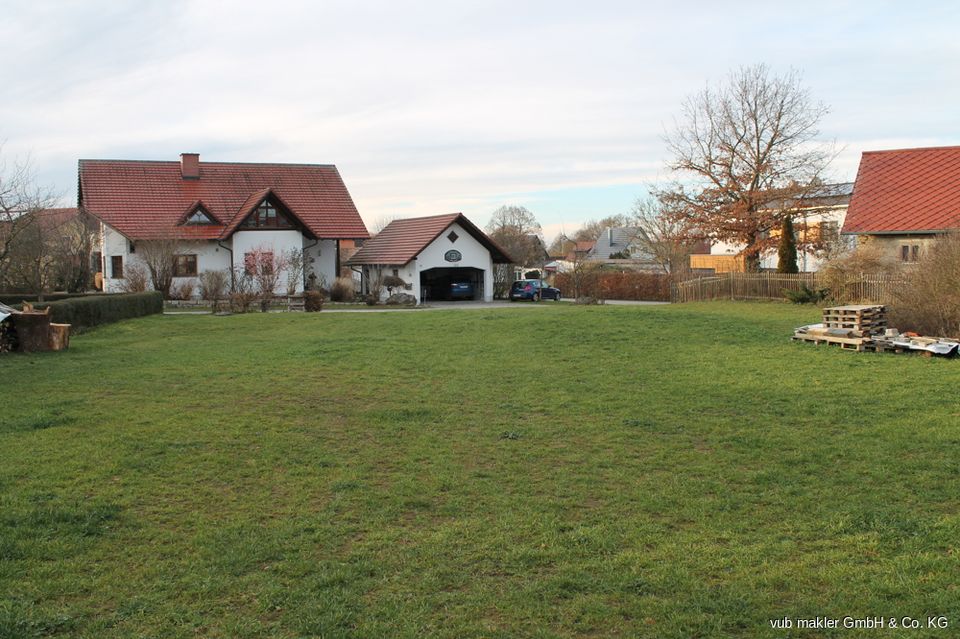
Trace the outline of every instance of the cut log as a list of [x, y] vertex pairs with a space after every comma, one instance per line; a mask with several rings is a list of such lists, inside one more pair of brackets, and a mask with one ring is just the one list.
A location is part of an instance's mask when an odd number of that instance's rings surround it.
[[69, 345], [71, 324], [59, 324], [51, 323], [49, 335], [49, 348], [53, 351], [59, 351], [68, 349]]
[[24, 312], [11, 317], [18, 337], [18, 350], [24, 352], [49, 351], [50, 315], [45, 312]]

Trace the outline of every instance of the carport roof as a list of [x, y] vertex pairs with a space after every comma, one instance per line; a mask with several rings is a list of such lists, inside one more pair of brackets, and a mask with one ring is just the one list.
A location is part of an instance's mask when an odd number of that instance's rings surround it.
[[346, 263], [350, 265], [403, 265], [413, 259], [455, 222], [490, 251], [494, 263], [509, 263], [513, 261], [502, 248], [460, 212], [442, 215], [395, 220], [374, 237], [366, 242]]

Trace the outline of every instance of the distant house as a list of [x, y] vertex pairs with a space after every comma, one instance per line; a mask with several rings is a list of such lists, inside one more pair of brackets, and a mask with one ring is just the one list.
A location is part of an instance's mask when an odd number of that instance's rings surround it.
[[[197, 153], [183, 153], [179, 161], [79, 160], [79, 206], [99, 221], [97, 249], [105, 292], [121, 291], [125, 272], [139, 261], [136, 248], [146, 241], [176, 240], [179, 254], [174, 261], [175, 284], [196, 278], [206, 270], [247, 269], [247, 257], [256, 251], [278, 255], [291, 252], [303, 254], [307, 278], [312, 274], [318, 280], [330, 283], [340, 274], [341, 248], [368, 237], [368, 232], [335, 165], [254, 163], [201, 162]], [[296, 282], [296, 290], [302, 290], [304, 281]], [[286, 278], [281, 276], [282, 286], [286, 289]]]
[[469, 284], [472, 298], [476, 300], [492, 301], [494, 293], [494, 264], [510, 264], [513, 260], [501, 247], [461, 213], [395, 220], [356, 251], [346, 264], [362, 274], [362, 293], [371, 293], [371, 284], [388, 276], [398, 277], [404, 281], [407, 289], [421, 302], [451, 299], [452, 284]]
[[611, 267], [615, 267], [625, 270], [653, 271], [658, 272], [663, 270], [652, 254], [644, 248], [642, 241], [644, 237], [642, 230], [638, 227], [608, 227], [603, 229], [592, 247], [586, 256], [587, 261], [599, 262]]
[[[841, 242], [840, 230], [847, 215], [854, 187], [854, 183], [837, 183], [819, 186], [812, 189], [802, 197], [789, 201], [772, 201], [768, 209], [786, 210], [791, 213], [795, 233], [798, 243], [816, 242], [821, 245]], [[711, 244], [707, 253], [694, 253], [690, 255], [690, 268], [695, 271], [728, 272], [743, 272], [745, 268], [744, 245], [717, 241]], [[811, 272], [819, 270], [823, 262], [822, 251], [802, 250], [798, 252], [798, 267], [801, 272]], [[775, 270], [779, 264], [776, 247], [761, 253], [760, 270]], [[779, 236], [779, 229], [772, 229], [770, 237]]]
[[927, 246], [943, 233], [960, 228], [960, 146], [952, 146], [863, 152], [849, 209], [842, 232], [857, 239], [858, 245], [870, 244], [882, 247], [888, 255], [903, 262], [915, 262]]

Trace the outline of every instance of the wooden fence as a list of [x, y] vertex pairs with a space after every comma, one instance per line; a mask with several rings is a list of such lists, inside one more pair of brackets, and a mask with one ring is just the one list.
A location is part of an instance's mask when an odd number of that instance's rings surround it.
[[805, 287], [815, 290], [830, 288], [830, 299], [844, 303], [888, 303], [892, 300], [894, 289], [903, 283], [886, 275], [857, 274], [840, 281], [828, 282], [818, 273], [785, 274], [768, 272], [756, 273], [730, 273], [699, 277], [681, 282], [674, 286], [672, 292], [672, 301], [676, 303], [724, 299], [729, 300], [785, 300], [784, 290], [800, 291]]

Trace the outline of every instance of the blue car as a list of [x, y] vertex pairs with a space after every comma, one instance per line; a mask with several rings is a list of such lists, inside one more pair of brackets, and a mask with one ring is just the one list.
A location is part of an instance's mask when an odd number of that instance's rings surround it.
[[509, 295], [510, 301], [524, 300], [539, 301], [542, 299], [551, 299], [558, 302], [561, 298], [561, 293], [559, 289], [544, 284], [539, 280], [518, 280], [513, 283]]
[[462, 300], [467, 299], [472, 300], [474, 297], [474, 287], [472, 283], [466, 282], [451, 282], [450, 299], [455, 300]]

